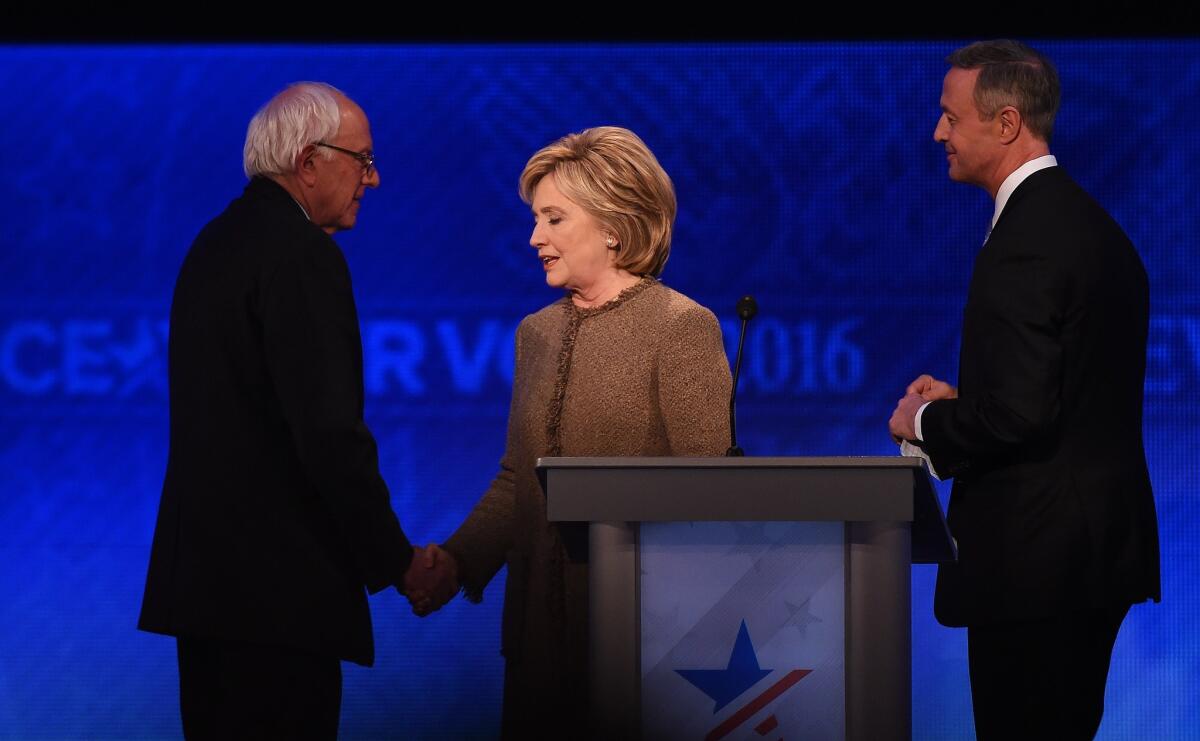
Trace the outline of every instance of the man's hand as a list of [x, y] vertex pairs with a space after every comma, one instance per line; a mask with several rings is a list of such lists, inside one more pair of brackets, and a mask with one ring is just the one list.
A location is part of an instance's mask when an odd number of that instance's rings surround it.
[[404, 593], [408, 598], [414, 613], [423, 617], [442, 607], [458, 592], [457, 565], [453, 556], [435, 544], [430, 544], [423, 549], [414, 547], [414, 556], [404, 579]]
[[899, 401], [889, 421], [889, 430], [894, 441], [899, 443], [905, 440], [911, 441], [916, 439], [915, 424], [916, 413], [928, 400], [918, 393], [909, 393]]
[[915, 419], [917, 411], [927, 402], [948, 399], [955, 399], [959, 396], [956, 388], [927, 374], [922, 374], [907, 386], [905, 397], [899, 401], [889, 422], [889, 430], [894, 441], [898, 443], [904, 440], [916, 441]]
[[922, 374], [906, 387], [906, 394], [919, 394], [926, 402], [947, 399], [955, 399], [958, 395], [957, 389], [945, 382], [938, 380], [927, 374]]

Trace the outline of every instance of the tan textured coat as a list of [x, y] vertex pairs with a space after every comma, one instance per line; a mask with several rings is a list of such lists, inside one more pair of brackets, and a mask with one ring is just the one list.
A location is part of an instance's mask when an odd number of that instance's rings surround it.
[[514, 380], [506, 449], [498, 476], [445, 547], [458, 559], [460, 579], [468, 599], [480, 600], [485, 586], [503, 565], [508, 565], [501, 648], [506, 660], [504, 735], [523, 735], [531, 728], [577, 730], [586, 717], [587, 678], [587, 571], [573, 546], [568, 556], [559, 527], [546, 522], [544, 497], [533, 470], [540, 456], [721, 456], [729, 444], [728, 403], [731, 380], [718, 323], [711, 311], [648, 277], [605, 305], [592, 309], [577, 309], [567, 297], [523, 319], [517, 331]]

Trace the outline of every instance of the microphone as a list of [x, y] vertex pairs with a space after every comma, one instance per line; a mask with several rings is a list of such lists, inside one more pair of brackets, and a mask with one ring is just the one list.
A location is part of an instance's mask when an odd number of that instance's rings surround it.
[[732, 382], [730, 405], [730, 422], [731, 444], [725, 456], [737, 457], [744, 456], [744, 452], [737, 444], [735, 406], [739, 375], [747, 324], [757, 313], [758, 307], [754, 298], [749, 295], [745, 295], [737, 302], [736, 311], [741, 321], [741, 326]]

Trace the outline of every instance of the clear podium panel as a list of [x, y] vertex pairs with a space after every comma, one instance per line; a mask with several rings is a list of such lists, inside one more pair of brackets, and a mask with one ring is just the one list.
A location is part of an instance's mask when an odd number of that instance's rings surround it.
[[844, 524], [836, 522], [753, 522], [641, 523], [637, 540], [640, 562], [641, 738], [656, 738], [842, 738], [846, 738], [846, 548]]

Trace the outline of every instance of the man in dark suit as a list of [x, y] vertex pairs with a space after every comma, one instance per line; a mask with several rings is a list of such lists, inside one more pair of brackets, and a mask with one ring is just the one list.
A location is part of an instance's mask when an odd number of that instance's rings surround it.
[[980, 739], [1092, 738], [1099, 726], [1112, 647], [1129, 605], [1160, 596], [1156, 517], [1142, 442], [1142, 405], [1149, 303], [1147, 277], [1135, 248], [1112, 218], [1060, 168], [1048, 148], [1059, 99], [1058, 77], [1049, 59], [1019, 42], [995, 41], [967, 45], [950, 56], [934, 139], [945, 146], [951, 179], [984, 187], [996, 201], [992, 229], [975, 262], [963, 322], [958, 389], [924, 374], [909, 386], [888, 425], [895, 439], [918, 442], [938, 472], [955, 477], [947, 520], [960, 552], [958, 562], [939, 567], [934, 613], [943, 625], [968, 627], [968, 651], [976, 729]]
[[399, 525], [379, 471], [375, 441], [364, 423], [361, 343], [348, 266], [330, 234], [354, 226], [364, 189], [378, 187], [369, 125], [363, 110], [332, 86], [302, 82], [283, 91], [260, 109], [247, 130], [243, 167], [251, 179], [243, 194], [201, 231], [183, 262], [172, 303], [169, 340], [170, 448], [139, 628], [177, 637], [183, 726], [187, 738], [335, 738], [340, 711], [342, 659], [370, 666], [375, 658], [367, 595], [393, 585], [411, 597], [452, 586], [443, 570], [453, 567], [416, 554]]

